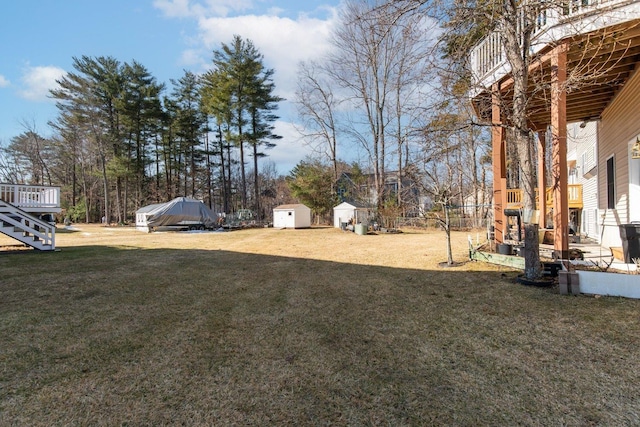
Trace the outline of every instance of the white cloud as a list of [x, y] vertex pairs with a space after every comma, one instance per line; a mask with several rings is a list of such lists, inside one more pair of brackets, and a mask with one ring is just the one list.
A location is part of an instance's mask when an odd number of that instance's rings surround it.
[[[258, 3], [252, 0], [154, 0], [154, 7], [162, 11], [169, 18], [191, 18], [197, 21], [196, 33], [190, 36], [185, 36], [185, 41], [189, 46], [178, 60], [181, 65], [202, 67], [197, 72], [203, 72], [211, 63], [213, 50], [219, 49], [222, 43], [230, 43], [235, 35], [239, 35], [246, 40], [251, 40], [264, 57], [266, 67], [273, 68], [275, 72], [274, 79], [278, 95], [292, 101], [295, 89], [297, 68], [299, 61], [319, 58], [330, 49], [330, 34], [338, 19], [338, 11], [335, 7], [323, 6], [311, 12], [300, 12], [296, 18], [283, 17], [285, 10], [277, 7], [271, 7], [263, 14], [246, 14], [247, 11], [257, 9]], [[304, 7], [301, 1], [300, 9]]]
[[20, 91], [20, 95], [27, 100], [36, 101], [44, 101], [48, 100], [49, 91], [57, 86], [56, 80], [62, 78], [66, 73], [63, 69], [53, 66], [37, 66], [33, 67], [29, 66], [26, 69], [22, 77], [23, 88]]
[[[338, 20], [338, 9], [331, 7], [323, 7], [309, 13], [300, 13], [296, 18], [285, 17], [285, 10], [274, 7], [259, 15], [245, 13], [254, 8], [254, 2], [250, 0], [201, 0], [197, 2], [186, 0], [154, 0], [154, 6], [159, 9], [168, 17], [195, 19], [197, 23], [195, 33], [184, 39], [188, 46], [183, 52], [179, 61], [182, 65], [200, 68], [193, 72], [202, 72], [211, 67], [212, 51], [220, 49], [222, 43], [230, 44], [236, 34], [251, 41], [263, 56], [265, 67], [275, 69], [274, 79], [276, 95], [286, 99], [277, 112], [282, 118], [274, 123], [275, 133], [282, 137], [274, 148], [266, 151], [269, 160], [276, 164], [279, 173], [286, 174], [300, 161], [312, 153], [311, 147], [305, 145], [293, 124], [295, 111], [291, 104], [294, 99], [297, 82], [297, 71], [299, 62], [319, 58], [331, 50], [330, 35]], [[300, 8], [304, 8], [304, 2], [300, 2]]]
[[168, 17], [176, 17], [180, 18], [192, 16], [192, 11], [188, 0], [155, 0], [153, 3], [154, 7], [159, 9]]
[[183, 51], [181, 56], [179, 60], [179, 64], [186, 67], [193, 67], [200, 68], [204, 69], [208, 63], [202, 58], [201, 52], [197, 49], [188, 49]]
[[265, 65], [275, 70], [274, 78], [278, 94], [288, 99], [292, 99], [295, 88], [297, 66], [300, 61], [319, 57], [329, 51], [330, 47], [329, 38], [336, 19], [335, 13], [326, 20], [301, 16], [295, 20], [288, 18], [269, 15], [247, 15], [229, 18], [201, 18], [198, 25], [201, 41], [209, 56], [212, 50], [220, 48], [221, 42], [230, 43], [234, 35], [239, 35], [246, 40], [251, 40], [264, 57]]
[[190, 0], [154, 0], [153, 5], [164, 13], [164, 15], [171, 18], [175, 17], [180, 18], [206, 16], [227, 16], [233, 12], [247, 10], [253, 6], [252, 0], [205, 0], [204, 3]]
[[312, 149], [302, 141], [301, 136], [292, 123], [280, 120], [274, 122], [274, 132], [278, 135], [282, 136], [282, 139], [275, 141], [277, 146], [264, 152], [268, 155], [267, 159], [275, 163], [279, 174], [286, 175], [302, 160], [308, 155], [312, 154]]
[[10, 85], [10, 81], [7, 79], [2, 75], [0, 75], [0, 88], [4, 87], [8, 87]]

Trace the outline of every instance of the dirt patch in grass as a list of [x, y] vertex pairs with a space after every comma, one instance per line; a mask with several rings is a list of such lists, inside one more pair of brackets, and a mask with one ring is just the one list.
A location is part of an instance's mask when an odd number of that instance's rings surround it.
[[[437, 266], [446, 259], [444, 233], [407, 230], [400, 234], [362, 236], [329, 228], [301, 230], [254, 229], [224, 233], [140, 233], [128, 228], [77, 226], [79, 231], [56, 236], [60, 252], [0, 254], [0, 425], [9, 425], [449, 425], [632, 425], [640, 423], [637, 395], [640, 330], [638, 301], [615, 298], [561, 297], [555, 288], [541, 289], [515, 285], [516, 271], [471, 261], [449, 269]], [[467, 234], [454, 234], [454, 259], [465, 262]]]

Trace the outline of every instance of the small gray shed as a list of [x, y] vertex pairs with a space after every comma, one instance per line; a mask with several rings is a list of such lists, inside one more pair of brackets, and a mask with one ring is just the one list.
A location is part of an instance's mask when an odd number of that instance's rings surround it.
[[273, 228], [309, 228], [311, 225], [311, 209], [302, 204], [287, 204], [285, 205], [280, 205], [273, 209]]

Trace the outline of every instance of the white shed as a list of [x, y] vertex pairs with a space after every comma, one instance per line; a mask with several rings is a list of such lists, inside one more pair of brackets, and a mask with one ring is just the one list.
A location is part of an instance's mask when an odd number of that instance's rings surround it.
[[335, 227], [340, 229], [343, 223], [348, 223], [350, 219], [353, 219], [354, 224], [360, 223], [367, 224], [370, 217], [369, 209], [363, 205], [360, 205], [356, 203], [343, 202], [333, 208], [334, 226]]
[[286, 205], [280, 205], [273, 209], [273, 224], [274, 228], [309, 228], [311, 225], [311, 209], [302, 204], [288, 204]]

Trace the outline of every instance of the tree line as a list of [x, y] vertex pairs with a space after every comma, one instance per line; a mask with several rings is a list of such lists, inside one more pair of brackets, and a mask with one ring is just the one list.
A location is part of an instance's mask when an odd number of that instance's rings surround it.
[[263, 57], [251, 41], [235, 36], [231, 42], [214, 51], [211, 69], [199, 76], [187, 70], [179, 79], [171, 79], [171, 90], [157, 80], [148, 69], [136, 61], [122, 62], [112, 57], [73, 57], [73, 70], [57, 81], [58, 85], [49, 95], [55, 100], [58, 114], [49, 124], [56, 131], [53, 138], [42, 138], [33, 126], [25, 125], [27, 129], [2, 149], [0, 168], [3, 181], [39, 185], [58, 185], [62, 187], [63, 206], [76, 221], [95, 222], [101, 220], [123, 223], [131, 220], [136, 210], [146, 204], [166, 201], [178, 196], [189, 196], [202, 200], [215, 211], [229, 213], [242, 209], [251, 209], [259, 216], [273, 204], [264, 198], [275, 199], [276, 178], [274, 171], [267, 170], [268, 183], [259, 176], [258, 162], [280, 137], [274, 133], [273, 123], [278, 117], [275, 112], [281, 99], [275, 93], [272, 70], [265, 67]]
[[[0, 172], [4, 181], [62, 185], [65, 208], [81, 221], [129, 221], [137, 207], [183, 195], [201, 199], [216, 211], [229, 213], [247, 208], [266, 218], [274, 205], [295, 201], [307, 203], [322, 220], [328, 220], [333, 206], [345, 198], [360, 199], [388, 217], [414, 215], [442, 209], [441, 198], [446, 194], [447, 206], [470, 206], [469, 214], [480, 220], [487, 216], [489, 141], [487, 130], [474, 125], [465, 96], [465, 79], [451, 73], [452, 56], [442, 46], [462, 45], [458, 40], [446, 41], [441, 32], [443, 23], [424, 13], [412, 13], [421, 2], [388, 2], [377, 0], [352, 0], [344, 2], [339, 23], [332, 35], [333, 48], [328, 55], [300, 64], [294, 101], [298, 109], [300, 135], [314, 150], [314, 155], [301, 161], [286, 178], [276, 176], [273, 166], [259, 170], [259, 162], [278, 141], [273, 126], [280, 97], [276, 96], [272, 70], [265, 68], [262, 56], [252, 43], [237, 36], [213, 53], [212, 68], [200, 76], [188, 71], [172, 82], [170, 93], [141, 63], [122, 63], [112, 57], [74, 57], [73, 68], [51, 94], [56, 101], [59, 115], [51, 124], [57, 136], [42, 139], [33, 128], [12, 139], [1, 158]], [[347, 189], [344, 185], [345, 175], [355, 185]]]

